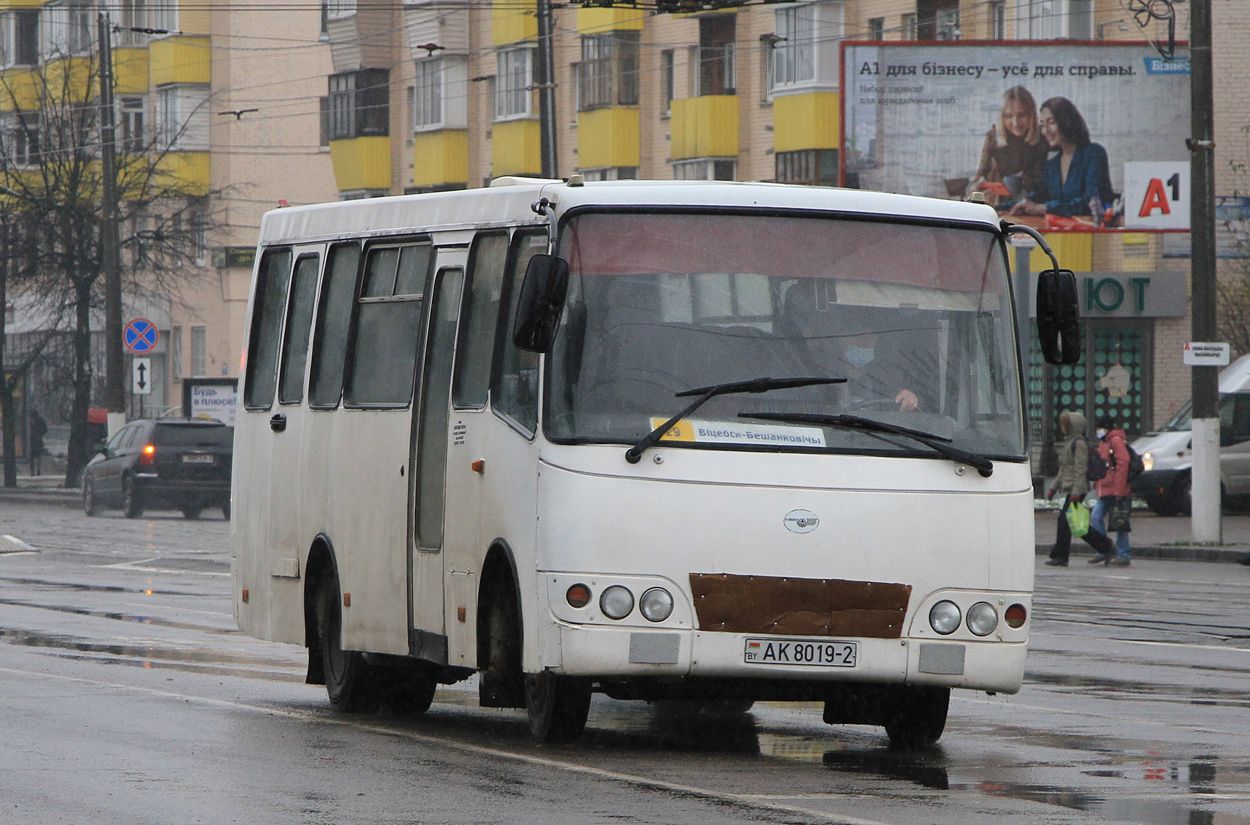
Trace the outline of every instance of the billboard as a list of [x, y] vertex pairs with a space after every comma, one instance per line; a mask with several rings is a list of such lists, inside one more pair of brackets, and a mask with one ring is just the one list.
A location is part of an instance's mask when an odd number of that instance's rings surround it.
[[1181, 231], [1188, 230], [1190, 101], [1188, 48], [1178, 46], [1175, 60], [1165, 61], [1151, 45], [1030, 41], [1009, 43], [844, 43], [842, 57], [842, 184], [875, 190], [961, 200], [978, 190], [1004, 215], [1047, 231]]

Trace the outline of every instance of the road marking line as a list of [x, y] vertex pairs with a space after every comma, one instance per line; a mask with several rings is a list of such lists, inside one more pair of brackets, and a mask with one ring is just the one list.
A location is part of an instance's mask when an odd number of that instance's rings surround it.
[[[447, 739], [441, 737], [328, 717], [311, 717], [307, 714], [270, 707], [259, 707], [240, 702], [177, 693], [165, 690], [100, 681], [78, 677], [0, 667], [0, 672], [31, 677], [38, 677], [140, 693], [147, 695], [224, 708], [240, 709], [272, 716], [281, 716], [305, 722], [314, 721], [344, 726], [390, 737], [397, 737], [471, 754], [492, 757], [589, 776], [642, 788], [672, 792], [714, 801], [726, 802], [745, 807], [803, 816], [839, 825], [898, 825], [882, 821], [866, 819], [766, 801], [752, 794], [733, 794], [549, 758], [519, 753]], [[813, 799], [836, 798], [823, 795], [776, 795], [779, 799]]]

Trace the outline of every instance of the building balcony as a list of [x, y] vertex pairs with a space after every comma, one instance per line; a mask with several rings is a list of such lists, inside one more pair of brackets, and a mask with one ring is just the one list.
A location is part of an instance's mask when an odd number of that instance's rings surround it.
[[208, 152], [185, 152], [171, 151], [158, 160], [156, 167], [162, 186], [173, 187], [190, 196], [202, 196], [208, 193], [210, 185], [210, 156]]
[[389, 136], [368, 136], [330, 141], [330, 151], [337, 189], [341, 192], [358, 191], [391, 191], [391, 142]]
[[838, 149], [840, 133], [840, 95], [835, 92], [808, 92], [799, 94], [779, 95], [773, 99], [774, 146], [775, 152], [786, 152], [816, 149]]
[[492, 126], [492, 175], [496, 177], [508, 175], [525, 175], [536, 176], [541, 175], [542, 166], [541, 153], [541, 134], [539, 121], [535, 119], [520, 119], [511, 121], [495, 122]]
[[673, 160], [710, 157], [737, 157], [739, 153], [739, 98], [735, 95], [708, 95], [674, 100], [671, 104], [671, 155]]
[[468, 130], [440, 130], [415, 133], [413, 141], [414, 162], [413, 186], [423, 189], [446, 188], [458, 185], [468, 187]]
[[169, 37], [151, 41], [149, 48], [150, 56], [150, 83], [154, 87], [172, 84], [211, 84], [211, 60], [210, 39], [206, 37]]
[[146, 94], [149, 90], [149, 50], [145, 47], [118, 47], [113, 52], [113, 69], [116, 95], [137, 94]]
[[597, 109], [578, 113], [578, 166], [583, 169], [609, 167], [640, 167], [640, 116], [638, 107], [629, 106]]

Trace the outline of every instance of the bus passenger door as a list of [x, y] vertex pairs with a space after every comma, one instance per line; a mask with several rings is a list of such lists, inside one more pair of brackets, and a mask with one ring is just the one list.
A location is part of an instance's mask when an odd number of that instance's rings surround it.
[[[445, 557], [443, 552], [450, 398], [451, 385], [464, 276], [463, 268], [440, 266], [430, 291], [428, 329], [422, 374], [419, 415], [411, 465], [413, 469], [413, 545], [410, 571], [411, 619], [414, 653], [423, 658], [446, 662], [447, 649], [444, 634], [444, 591]], [[462, 249], [439, 249], [439, 264], [463, 257]]]

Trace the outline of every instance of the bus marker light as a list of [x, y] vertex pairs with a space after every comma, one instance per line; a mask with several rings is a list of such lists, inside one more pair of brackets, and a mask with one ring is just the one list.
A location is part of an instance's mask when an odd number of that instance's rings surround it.
[[1010, 605], [1005, 612], [1005, 620], [1007, 625], [1012, 628], [1018, 628], [1024, 625], [1027, 615], [1026, 608], [1021, 604], [1016, 604]]
[[457, 606], [457, 618], [458, 622], [463, 623], [467, 622], [467, 612], [465, 606]]
[[948, 600], [943, 600], [934, 605], [930, 612], [929, 617], [930, 624], [934, 631], [942, 635], [949, 635], [958, 629], [962, 617], [959, 607], [954, 603]]
[[248, 603], [249, 599], [249, 589], [242, 589], [241, 600], [244, 603]]
[[471, 470], [476, 473], [484, 475], [485, 463], [484, 459], [478, 459], [471, 462]]
[[615, 585], [606, 589], [600, 597], [600, 607], [603, 613], [611, 619], [620, 620], [629, 615], [634, 605], [634, 597], [628, 589], [619, 585]]
[[653, 587], [644, 592], [639, 601], [639, 610], [647, 620], [654, 622], [661, 622], [668, 618], [673, 612], [674, 602], [672, 595], [666, 590], [659, 587]]
[[569, 605], [575, 608], [581, 608], [586, 606], [591, 600], [591, 593], [589, 588], [585, 584], [578, 583], [569, 587], [566, 593], [566, 599]]
[[343, 595], [343, 607], [351, 607], [351, 593], [346, 591]]

